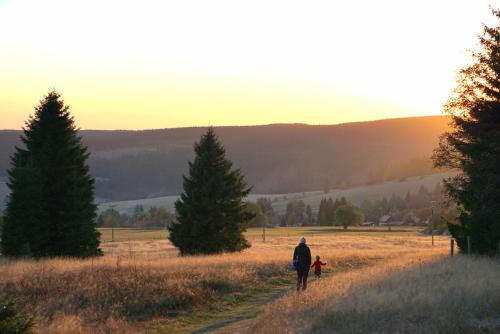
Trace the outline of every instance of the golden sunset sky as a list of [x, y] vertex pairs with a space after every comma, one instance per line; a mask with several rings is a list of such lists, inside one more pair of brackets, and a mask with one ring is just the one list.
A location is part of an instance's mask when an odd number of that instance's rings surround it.
[[0, 128], [19, 129], [33, 111], [34, 106], [52, 87], [61, 92], [81, 129], [135, 129], [189, 126], [289, 123], [327, 124], [376, 119], [440, 114], [442, 105], [453, 86], [458, 69], [468, 62], [466, 50], [476, 47], [476, 35], [482, 31], [481, 23], [490, 20], [489, 1], [477, 0], [387, 1], [286, 1], [188, 0], [166, 1], [51, 1], [0, 0]]

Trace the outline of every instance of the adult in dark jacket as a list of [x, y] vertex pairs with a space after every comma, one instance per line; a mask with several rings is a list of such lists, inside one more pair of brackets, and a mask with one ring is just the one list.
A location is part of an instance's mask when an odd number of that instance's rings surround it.
[[300, 237], [298, 246], [294, 250], [293, 258], [297, 263], [296, 267], [297, 275], [297, 290], [298, 292], [302, 286], [302, 290], [306, 290], [307, 286], [307, 280], [309, 271], [311, 264], [311, 253], [309, 248], [306, 244], [306, 241], [304, 237]]

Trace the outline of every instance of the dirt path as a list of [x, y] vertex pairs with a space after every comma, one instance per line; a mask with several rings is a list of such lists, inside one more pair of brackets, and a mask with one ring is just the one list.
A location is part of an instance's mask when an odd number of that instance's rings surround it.
[[[288, 292], [295, 291], [295, 276], [293, 276], [290, 281], [282, 284], [264, 292], [255, 295], [248, 299], [248, 301], [235, 307], [230, 312], [221, 312], [210, 319], [210, 324], [196, 329], [189, 332], [191, 334], [201, 334], [208, 333], [219, 334], [234, 333], [247, 327], [260, 313], [262, 308], [266, 305], [278, 299]], [[324, 273], [324, 277], [320, 280], [315, 279], [313, 274], [309, 276], [309, 285], [319, 284], [334, 273], [330, 272], [328, 273]]]
[[229, 312], [225, 312], [218, 314], [212, 318], [210, 324], [192, 331], [190, 332], [191, 334], [214, 333], [220, 334], [223, 333], [232, 333], [243, 328], [260, 313], [262, 307], [267, 304], [279, 298], [287, 292], [294, 288], [289, 285], [284, 285], [272, 289], [269, 291], [263, 292], [251, 297], [247, 302], [241, 305], [234, 307], [234, 309]]

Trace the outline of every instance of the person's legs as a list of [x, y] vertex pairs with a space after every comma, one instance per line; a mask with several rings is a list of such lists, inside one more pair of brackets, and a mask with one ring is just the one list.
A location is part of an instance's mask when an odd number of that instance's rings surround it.
[[302, 290], [306, 290], [307, 286], [307, 282], [309, 270], [308, 267], [302, 274]]
[[302, 284], [303, 277], [303, 273], [301, 268], [297, 268], [297, 284], [296, 282], [297, 287], [296, 287], [298, 292], [299, 291]]

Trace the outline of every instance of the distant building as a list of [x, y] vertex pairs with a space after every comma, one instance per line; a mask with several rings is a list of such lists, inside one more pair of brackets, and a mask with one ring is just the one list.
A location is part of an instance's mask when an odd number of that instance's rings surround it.
[[362, 225], [363, 226], [376, 226], [376, 223], [372, 221], [365, 221], [367, 222], [363, 222]]
[[380, 226], [384, 226], [389, 225], [387, 224], [391, 221], [392, 217], [391, 215], [383, 215], [379, 220], [379, 224]]
[[404, 221], [396, 220], [390, 215], [385, 215], [380, 218], [379, 223], [380, 226], [401, 226], [405, 224]]

